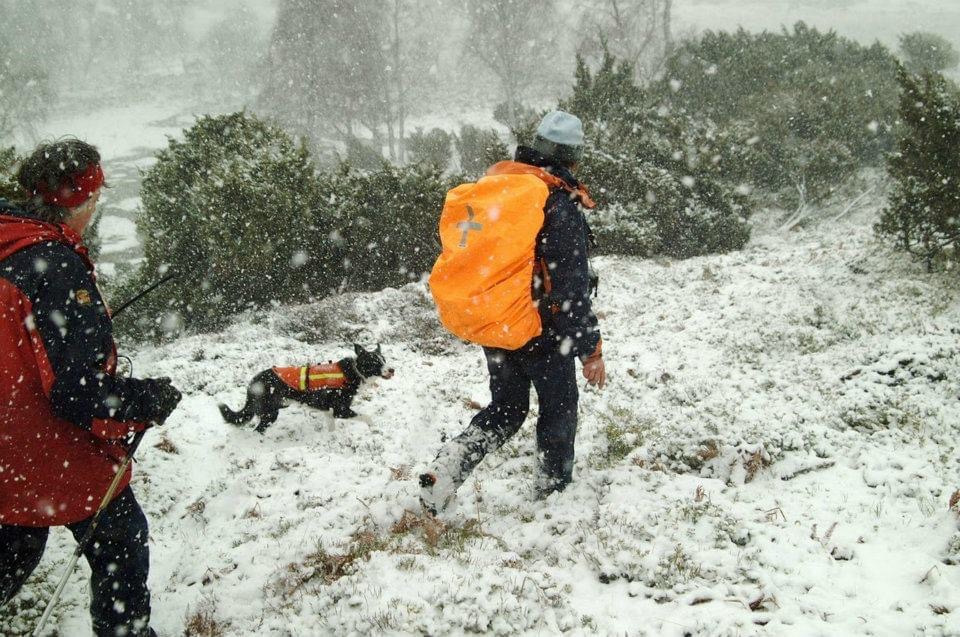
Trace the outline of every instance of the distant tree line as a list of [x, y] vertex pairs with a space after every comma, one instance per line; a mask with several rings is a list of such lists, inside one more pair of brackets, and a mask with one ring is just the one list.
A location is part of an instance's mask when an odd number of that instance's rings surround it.
[[[767, 197], [824, 199], [861, 167], [890, 165], [891, 175], [910, 188], [899, 188], [877, 231], [897, 237], [902, 246], [926, 255], [956, 239], [955, 225], [954, 165], [945, 155], [955, 148], [950, 106], [957, 93], [950, 83], [927, 70], [924, 81], [913, 76], [881, 45], [866, 46], [801, 24], [779, 33], [707, 33], [698, 39], [674, 43], [663, 59], [661, 78], [643, 83], [634, 65], [605, 50], [598, 63], [580, 55], [571, 92], [557, 103], [584, 119], [588, 143], [580, 172], [602, 205], [592, 218], [601, 251], [615, 254], [687, 256], [738, 249], [748, 240], [750, 211]], [[436, 220], [446, 189], [481, 175], [488, 165], [507, 156], [507, 146], [498, 132], [463, 125], [458, 131], [416, 129], [406, 135], [403, 163], [354, 140], [339, 163], [314, 163], [309, 145], [296, 142], [288, 132], [249, 113], [203, 118], [162, 153], [143, 181], [144, 221], [150, 229], [144, 266], [128, 283], [133, 290], [173, 266], [188, 274], [141, 306], [139, 320], [128, 322], [139, 335], [179, 328], [215, 329], [238, 311], [289, 302], [305, 302], [333, 293], [400, 285], [424, 277], [437, 253]], [[528, 141], [540, 112], [521, 106], [497, 109], [497, 117], [511, 126], [515, 142]], [[355, 98], [357, 121], [338, 120], [347, 135], [367, 121], [369, 133], [393, 111]], [[932, 202], [942, 214], [937, 224], [923, 219]], [[942, 126], [921, 136], [902, 128], [932, 125]], [[942, 115], [931, 120], [929, 108]]]
[[[528, 142], [543, 109], [530, 107], [539, 80], [563, 67], [551, 42], [558, 37], [578, 37], [573, 80], [554, 103], [582, 117], [588, 138], [580, 173], [602, 206], [591, 217], [601, 253], [687, 257], [742, 248], [750, 236], [749, 218], [757, 205], [802, 205], [827, 199], [863, 168], [888, 166], [896, 187], [876, 231], [930, 262], [952, 253], [957, 236], [956, 181], [956, 85], [938, 73], [956, 66], [956, 55], [945, 39], [914, 33], [901, 39], [901, 60], [881, 44], [866, 45], [801, 24], [778, 32], [707, 32], [693, 39], [672, 33], [669, 0], [596, 0], [586, 5], [583, 33], [556, 30], [541, 18], [562, 6], [557, 0], [487, 0], [452, 6], [445, 0], [375, 0], [367, 4], [333, 0], [282, 0], [261, 79], [256, 111], [199, 119], [181, 141], [172, 140], [145, 175], [142, 196], [146, 240], [144, 265], [124, 283], [132, 291], [171, 267], [184, 274], [141, 306], [129, 327], [139, 335], [218, 327], [238, 311], [420, 280], [437, 253], [436, 220], [446, 189], [482, 175], [488, 165], [507, 157], [509, 144]], [[464, 125], [455, 130], [410, 127], [411, 114], [431, 107], [419, 102], [438, 87], [437, 24], [451, 7], [459, 11], [464, 68], [485, 68], [495, 79], [500, 101], [492, 115], [512, 133]], [[35, 80], [40, 97], [50, 84], [27, 62], [6, 65], [1, 83], [19, 68]], [[0, 152], [0, 172], [12, 174], [15, 152]], [[0, 123], [18, 106], [0, 99]], [[242, 38], [242, 29], [224, 23], [225, 38]]]

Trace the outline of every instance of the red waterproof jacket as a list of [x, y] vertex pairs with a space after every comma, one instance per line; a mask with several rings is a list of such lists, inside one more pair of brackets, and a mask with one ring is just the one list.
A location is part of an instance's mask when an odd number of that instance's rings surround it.
[[[67, 227], [42, 222], [0, 200], [0, 525], [51, 526], [79, 521], [93, 515], [125, 455], [124, 438], [151, 420], [154, 407], [146, 381], [114, 376], [116, 356], [109, 313], [96, 286], [94, 270], [79, 236]], [[117, 495], [130, 480], [128, 469]]]

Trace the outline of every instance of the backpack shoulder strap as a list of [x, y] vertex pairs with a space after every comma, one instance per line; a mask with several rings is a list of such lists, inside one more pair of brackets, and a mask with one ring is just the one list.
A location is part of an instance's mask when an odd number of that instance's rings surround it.
[[539, 178], [551, 188], [562, 189], [574, 196], [586, 208], [591, 209], [596, 207], [596, 203], [592, 200], [585, 186], [573, 187], [562, 179], [539, 167], [514, 161], [507, 160], [496, 163], [488, 169], [486, 176], [510, 174], [530, 174]]

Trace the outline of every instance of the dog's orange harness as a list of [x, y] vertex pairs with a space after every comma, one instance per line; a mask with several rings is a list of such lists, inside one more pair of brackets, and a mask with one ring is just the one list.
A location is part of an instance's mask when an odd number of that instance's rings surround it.
[[296, 367], [272, 367], [273, 372], [286, 384], [292, 388], [301, 391], [314, 391], [324, 389], [339, 389], [347, 385], [347, 378], [338, 363], [327, 363], [327, 364]]

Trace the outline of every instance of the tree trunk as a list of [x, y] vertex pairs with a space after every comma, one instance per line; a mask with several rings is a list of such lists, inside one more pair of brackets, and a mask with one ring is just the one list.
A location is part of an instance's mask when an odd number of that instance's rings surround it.
[[392, 119], [388, 114], [386, 118], [389, 154], [390, 159], [395, 162], [398, 161], [396, 146], [396, 141], [394, 131], [394, 123]]
[[393, 66], [395, 106], [395, 117], [399, 134], [398, 161], [402, 164], [405, 160], [405, 149], [404, 126], [405, 110], [404, 106], [405, 98], [403, 71], [401, 57], [401, 44], [399, 23], [400, 19], [400, 0], [395, 0], [393, 16], [394, 35], [393, 48]]
[[672, 52], [673, 43], [672, 42], [671, 21], [672, 13], [672, 0], [665, 0], [665, 4], [663, 12], [663, 29], [664, 51], [664, 58], [667, 58]]

